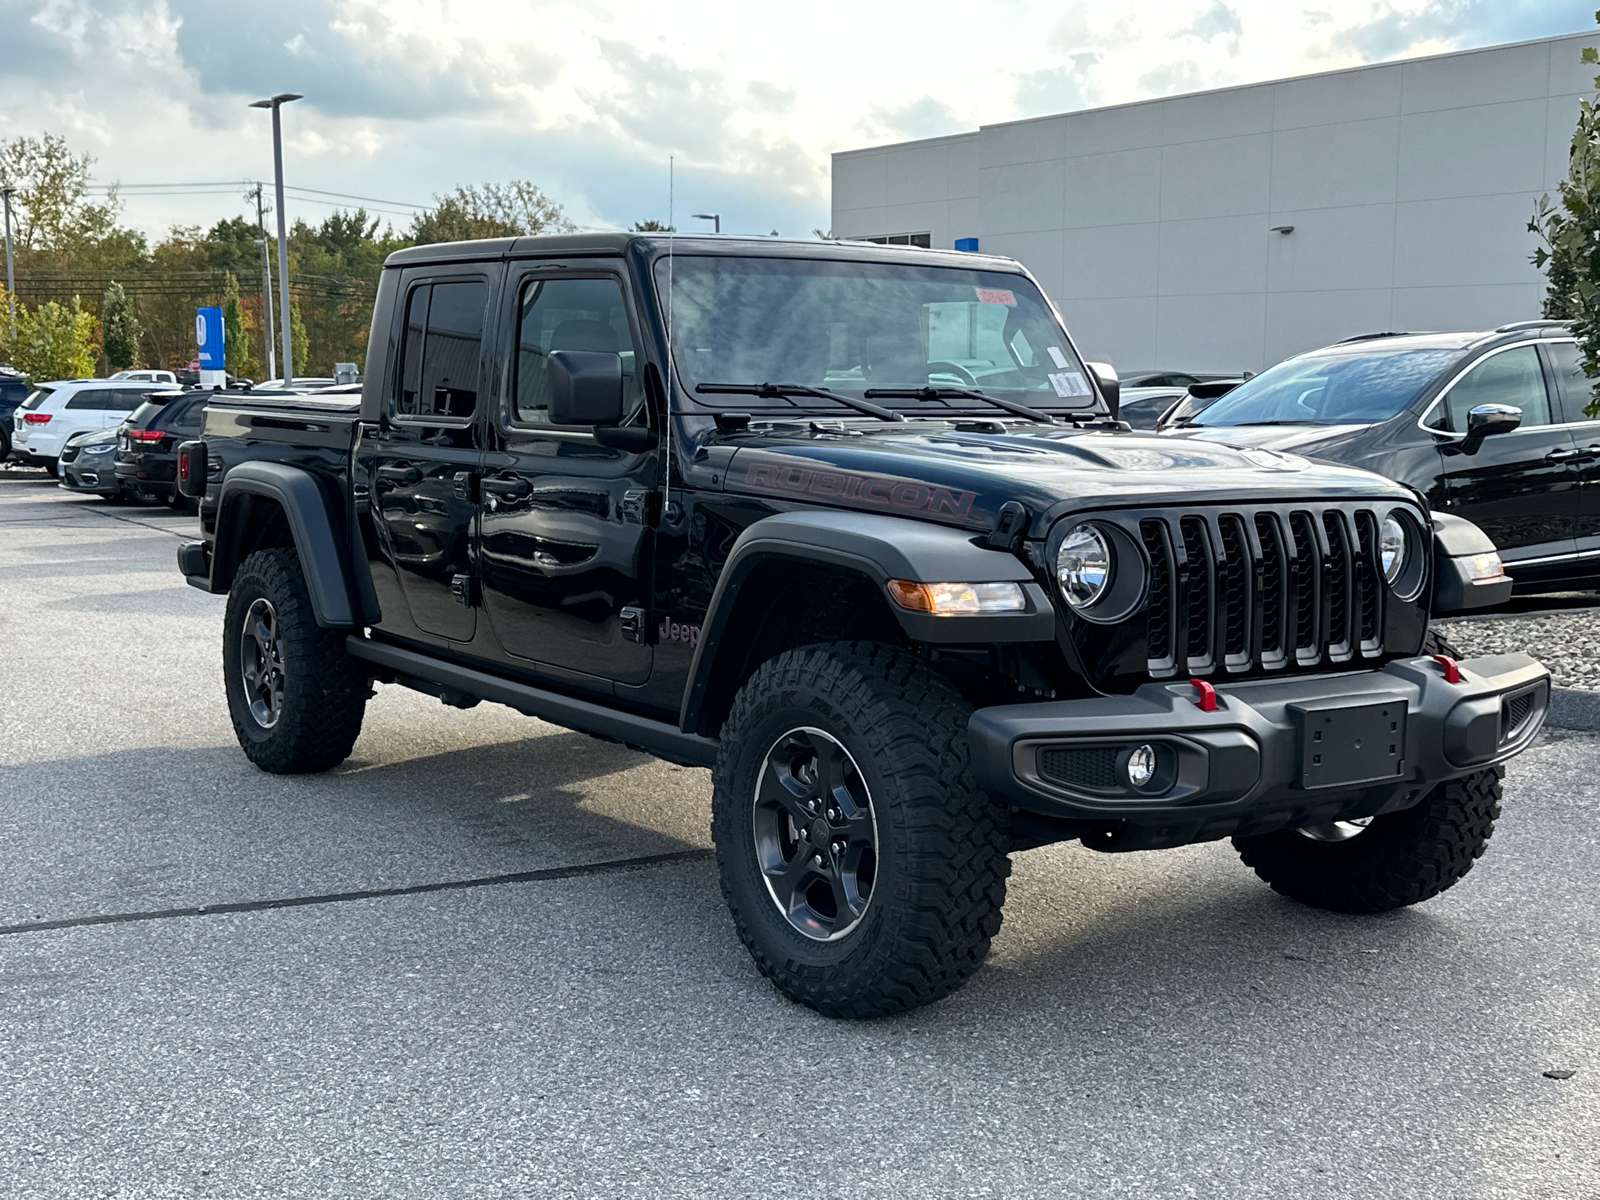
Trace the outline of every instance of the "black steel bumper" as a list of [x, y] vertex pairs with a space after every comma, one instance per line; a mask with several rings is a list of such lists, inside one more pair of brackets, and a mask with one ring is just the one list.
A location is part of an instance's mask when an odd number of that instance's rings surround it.
[[[1447, 682], [1444, 666], [1429, 657], [1400, 660], [1374, 671], [1244, 682], [1217, 687], [1215, 711], [1203, 711], [1198, 689], [1187, 683], [1148, 683], [1132, 695], [979, 709], [969, 720], [972, 761], [980, 785], [995, 799], [1057, 821], [1082, 823], [1086, 843], [1104, 849], [1154, 848], [1379, 814], [1410, 807], [1437, 784], [1504, 762], [1527, 746], [1537, 734], [1549, 703], [1550, 674], [1525, 653], [1463, 660], [1458, 682]], [[1153, 751], [1154, 771], [1142, 787], [1129, 782], [1128, 759], [1143, 745]]]

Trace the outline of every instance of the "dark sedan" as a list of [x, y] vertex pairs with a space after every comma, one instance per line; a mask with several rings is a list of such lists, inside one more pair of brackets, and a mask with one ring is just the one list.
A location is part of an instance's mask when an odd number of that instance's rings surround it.
[[122, 488], [116, 476], [114, 460], [119, 441], [118, 429], [84, 431], [70, 435], [58, 458], [59, 486], [70, 491], [95, 494], [114, 502], [122, 499]]
[[202, 409], [214, 394], [209, 390], [188, 392], [154, 392], [119, 426], [114, 471], [124, 493], [132, 497], [158, 500], [177, 508], [193, 506], [176, 489], [176, 447], [180, 442], [200, 435]]
[[1462, 516], [1492, 537], [1519, 592], [1600, 587], [1600, 422], [1583, 414], [1595, 383], [1584, 376], [1570, 329], [1556, 322], [1524, 322], [1485, 332], [1380, 335], [1353, 339], [1286, 360], [1240, 385], [1166, 434], [1297, 454], [1365, 468], [1419, 489], [1434, 509]]

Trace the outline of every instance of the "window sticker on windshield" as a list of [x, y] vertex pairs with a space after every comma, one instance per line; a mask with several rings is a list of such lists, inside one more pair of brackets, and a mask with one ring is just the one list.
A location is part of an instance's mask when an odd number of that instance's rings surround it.
[[989, 304], [997, 304], [1015, 307], [1017, 302], [1012, 290], [976, 287], [975, 291], [979, 302]]
[[1055, 365], [1058, 369], [1064, 370], [1070, 367], [1070, 363], [1059, 347], [1052, 345], [1047, 347], [1047, 351]]
[[1048, 378], [1058, 396], [1064, 398], [1091, 395], [1091, 390], [1082, 373], [1073, 371], [1049, 374]]

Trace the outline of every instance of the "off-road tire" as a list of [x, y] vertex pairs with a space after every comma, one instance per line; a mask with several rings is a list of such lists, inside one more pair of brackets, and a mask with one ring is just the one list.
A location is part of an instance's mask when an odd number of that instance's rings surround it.
[[[223, 656], [225, 690], [236, 736], [247, 757], [262, 770], [277, 774], [307, 773], [328, 770], [347, 759], [360, 731], [370, 685], [344, 647], [346, 632], [318, 627], [297, 554], [292, 549], [278, 548], [252, 552], [240, 566], [229, 593], [224, 623]], [[282, 702], [275, 726], [264, 728], [250, 713], [240, 649], [246, 616], [255, 600], [264, 598], [272, 605], [280, 631], [283, 667]]]
[[1277, 891], [1310, 906], [1348, 913], [1365, 914], [1388, 911], [1430, 899], [1462, 880], [1485, 850], [1500, 812], [1502, 766], [1439, 785], [1413, 808], [1373, 818], [1368, 827], [1344, 842], [1320, 842], [1293, 830], [1232, 839], [1244, 862]]
[[[906, 651], [879, 643], [840, 642], [808, 646], [785, 652], [763, 664], [738, 692], [721, 733], [721, 747], [713, 772], [712, 832], [726, 901], [740, 937], [762, 972], [787, 996], [830, 1017], [869, 1018], [901, 1012], [938, 1000], [962, 986], [980, 967], [1001, 924], [1010, 861], [1007, 813], [978, 789], [969, 765], [967, 722], [971, 708], [950, 684]], [[769, 751], [786, 732], [803, 726], [821, 729], [846, 749], [870, 794], [878, 838], [876, 878], [860, 922], [833, 941], [814, 941], [794, 928], [767, 890], [754, 845], [755, 794]]]

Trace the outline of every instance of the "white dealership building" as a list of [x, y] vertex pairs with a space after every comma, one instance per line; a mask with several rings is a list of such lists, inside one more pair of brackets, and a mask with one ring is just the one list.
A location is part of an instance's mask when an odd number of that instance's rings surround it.
[[1087, 357], [1109, 359], [1125, 369], [1257, 370], [1290, 354], [1366, 331], [1485, 328], [1538, 316], [1543, 285], [1528, 259], [1538, 243], [1526, 228], [1536, 200], [1563, 179], [1580, 97], [1591, 96], [1596, 68], [1580, 62], [1581, 49], [1600, 41], [1593, 32], [980, 127], [976, 132], [834, 154], [831, 228], [836, 236], [980, 250], [1019, 258], [1055, 300]]

